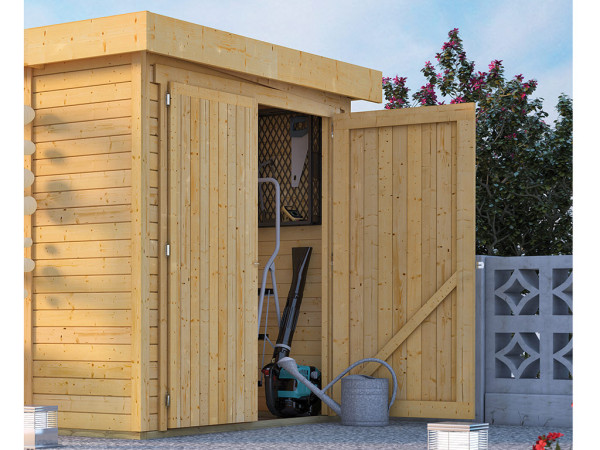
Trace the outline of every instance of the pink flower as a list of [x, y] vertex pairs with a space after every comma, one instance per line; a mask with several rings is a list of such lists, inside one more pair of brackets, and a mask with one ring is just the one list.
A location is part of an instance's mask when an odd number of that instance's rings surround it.
[[521, 99], [524, 99], [526, 97], [526, 93], [522, 93], [521, 95]]
[[488, 67], [490, 71], [491, 71], [498, 68], [502, 62], [502, 60], [493, 60], [489, 65]]

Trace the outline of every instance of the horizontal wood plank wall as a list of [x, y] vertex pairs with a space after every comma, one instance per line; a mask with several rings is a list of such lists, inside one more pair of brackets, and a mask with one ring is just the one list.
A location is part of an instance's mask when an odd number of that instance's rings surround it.
[[168, 412], [168, 428], [177, 428], [253, 421], [257, 420], [256, 389], [258, 378], [256, 367], [256, 265], [257, 191], [256, 187], [257, 165], [257, 107], [255, 99], [173, 83], [169, 85], [171, 95], [169, 141], [169, 240], [171, 247], [169, 261], [169, 360], [168, 377], [171, 402]]
[[[321, 266], [322, 262], [321, 253], [321, 225], [296, 227], [290, 226], [281, 228], [280, 249], [278, 256], [275, 260], [277, 286], [281, 313], [285, 306], [292, 278], [292, 247], [303, 246], [309, 246], [313, 247], [298, 324], [293, 338], [291, 356], [300, 364], [314, 366], [321, 369]], [[259, 228], [259, 289], [262, 278], [262, 270], [270, 257], [275, 247], [275, 228]], [[278, 336], [278, 329], [275, 305], [272, 299], [269, 308], [267, 333], [274, 344]], [[264, 362], [262, 357], [263, 351], [263, 340], [258, 342], [258, 369], [270, 362], [274, 349], [266, 342]], [[267, 411], [264, 388], [259, 388], [258, 394], [259, 402], [259, 411]], [[264, 334], [264, 324], [267, 296], [263, 306], [263, 315], [260, 332]], [[267, 287], [272, 287], [269, 275]]]
[[[474, 110], [471, 104], [454, 106], [340, 115], [334, 122], [335, 139], [333, 177], [333, 309], [331, 315], [333, 343], [333, 374], [337, 374], [350, 363], [365, 357], [383, 357], [394, 369], [398, 378], [398, 399], [390, 413], [395, 416], [472, 419], [474, 412], [474, 293], [473, 289], [474, 259]], [[449, 289], [431, 311], [429, 301], [450, 279]], [[355, 371], [389, 378], [385, 369], [366, 366]], [[426, 310], [417, 326], [406, 332], [407, 323], [417, 312]], [[385, 348], [396, 336], [398, 344], [389, 349]], [[457, 281], [450, 280], [455, 272]]]
[[33, 190], [38, 206], [33, 234], [33, 256], [37, 264], [33, 276], [33, 403], [40, 405], [59, 405], [59, 427], [128, 431], [131, 423], [131, 258], [131, 61], [128, 55], [54, 64], [33, 71], [32, 102], [36, 112], [32, 135], [38, 149], [33, 156], [33, 171], [36, 176]]

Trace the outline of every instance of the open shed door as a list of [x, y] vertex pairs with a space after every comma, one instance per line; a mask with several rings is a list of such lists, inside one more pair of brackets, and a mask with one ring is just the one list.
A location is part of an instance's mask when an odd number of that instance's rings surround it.
[[254, 263], [257, 259], [257, 107], [255, 99], [171, 82], [169, 89], [171, 100], [169, 115], [169, 202], [168, 232], [170, 247], [168, 289], [168, 389], [170, 400], [168, 411], [168, 427], [173, 428], [252, 421], [257, 420], [257, 381], [258, 377], [256, 333], [257, 325], [257, 271]]
[[[475, 112], [473, 103], [444, 106], [343, 114], [333, 117], [334, 143], [332, 162], [331, 247], [333, 264], [332, 289], [329, 312], [331, 347], [330, 373], [334, 376], [356, 360], [367, 357], [376, 357], [390, 362], [398, 377], [398, 397], [390, 413], [396, 417], [474, 418], [475, 375]], [[387, 371], [369, 363], [359, 373], [389, 378]]]

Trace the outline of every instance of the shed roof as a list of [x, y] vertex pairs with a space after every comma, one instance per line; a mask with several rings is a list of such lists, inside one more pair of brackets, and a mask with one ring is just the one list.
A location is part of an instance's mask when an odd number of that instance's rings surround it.
[[375, 70], [311, 54], [156, 14], [146, 11], [27, 29], [25, 31], [25, 66], [33, 66], [78, 59], [142, 51], [147, 51], [211, 66], [272, 79], [342, 95], [352, 98], [378, 102], [382, 102], [381, 80], [382, 72]]

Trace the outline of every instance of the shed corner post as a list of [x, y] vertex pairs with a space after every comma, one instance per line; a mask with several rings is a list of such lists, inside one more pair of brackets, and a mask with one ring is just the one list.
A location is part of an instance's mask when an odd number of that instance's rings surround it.
[[150, 326], [149, 310], [150, 296], [150, 276], [148, 256], [150, 248], [148, 216], [149, 204], [149, 103], [149, 76], [147, 68], [147, 52], [141, 51], [132, 54], [132, 109], [131, 138], [132, 145], [131, 192], [131, 246], [132, 250], [131, 273], [131, 294], [132, 298], [131, 309], [131, 427], [131, 431], [142, 432], [150, 430], [149, 400]]

